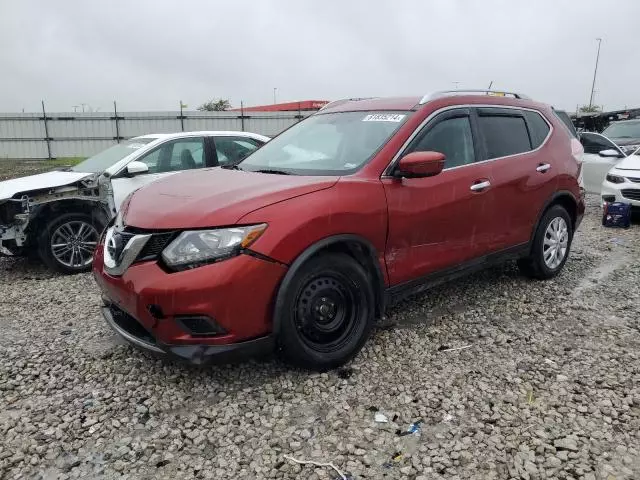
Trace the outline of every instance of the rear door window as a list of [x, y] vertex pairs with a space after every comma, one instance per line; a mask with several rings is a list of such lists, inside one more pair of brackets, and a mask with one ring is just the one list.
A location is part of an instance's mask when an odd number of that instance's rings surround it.
[[493, 159], [523, 153], [532, 150], [532, 146], [527, 127], [524, 117], [518, 112], [505, 109], [478, 109], [478, 120], [479, 128], [484, 140], [487, 153], [487, 159]]

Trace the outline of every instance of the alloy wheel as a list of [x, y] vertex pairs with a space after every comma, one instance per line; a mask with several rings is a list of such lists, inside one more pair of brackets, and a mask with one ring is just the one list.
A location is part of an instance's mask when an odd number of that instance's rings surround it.
[[58, 263], [66, 267], [73, 269], [83, 268], [89, 265], [92, 261], [93, 254], [98, 242], [99, 234], [95, 227], [89, 223], [83, 221], [75, 220], [60, 225], [51, 236], [50, 245], [52, 254]]
[[543, 240], [543, 255], [544, 261], [547, 267], [553, 270], [559, 267], [565, 258], [568, 250], [569, 234], [567, 223], [562, 217], [555, 217], [549, 224], [545, 232]]

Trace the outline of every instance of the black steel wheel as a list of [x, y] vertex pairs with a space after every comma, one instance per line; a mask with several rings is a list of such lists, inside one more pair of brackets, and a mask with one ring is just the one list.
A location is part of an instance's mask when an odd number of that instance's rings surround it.
[[313, 258], [302, 266], [295, 275], [285, 296], [284, 311], [276, 312], [282, 319], [282, 327], [278, 339], [282, 353], [292, 363], [308, 368], [324, 370], [342, 365], [356, 355], [368, 337], [374, 320], [374, 296], [369, 276], [359, 263], [348, 255], [340, 254], [326, 254]]

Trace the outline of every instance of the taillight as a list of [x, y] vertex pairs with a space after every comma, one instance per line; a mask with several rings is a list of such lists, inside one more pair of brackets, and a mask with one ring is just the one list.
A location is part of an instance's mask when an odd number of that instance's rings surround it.
[[576, 138], [571, 138], [571, 149], [572, 155], [578, 164], [581, 165], [583, 161], [584, 148], [583, 147], [579, 140], [575, 139]]
[[578, 170], [577, 174], [578, 178], [578, 183], [581, 190], [584, 190], [584, 183], [582, 167], [583, 161], [584, 149], [580, 141], [574, 138], [571, 138], [571, 152], [574, 159], [575, 159], [578, 166]]

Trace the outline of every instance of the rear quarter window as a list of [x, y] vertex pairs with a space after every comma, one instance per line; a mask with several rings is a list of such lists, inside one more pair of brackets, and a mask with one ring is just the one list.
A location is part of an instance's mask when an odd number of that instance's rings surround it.
[[493, 115], [480, 113], [478, 119], [480, 130], [484, 139], [487, 151], [488, 159], [496, 158], [523, 153], [532, 150], [528, 129], [524, 117], [519, 114], [514, 115], [504, 114]]
[[525, 111], [525, 116], [531, 140], [532, 148], [535, 149], [541, 145], [548, 136], [550, 129], [549, 125], [538, 112], [531, 111]]

